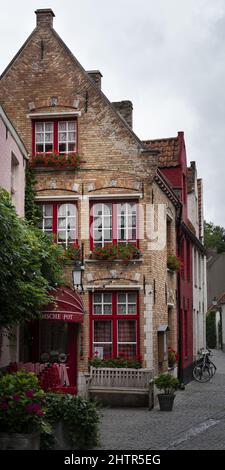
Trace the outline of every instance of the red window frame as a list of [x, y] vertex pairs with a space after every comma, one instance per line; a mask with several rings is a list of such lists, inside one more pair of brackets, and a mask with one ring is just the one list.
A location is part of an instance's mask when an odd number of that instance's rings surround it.
[[[128, 243], [128, 242], [132, 243], [139, 248], [139, 201], [136, 199], [121, 199], [116, 201], [111, 199], [112, 200], [95, 200], [91, 201], [90, 206], [90, 247], [92, 251], [95, 247], [94, 236], [93, 232], [94, 226], [94, 205], [99, 204], [112, 204], [112, 241], [106, 242], [104, 244], [111, 243], [115, 244], [120, 242], [123, 243]], [[131, 203], [136, 204], [136, 240], [129, 239], [123, 240], [118, 239], [118, 229], [117, 206], [120, 204], [124, 204], [127, 203]]]
[[[123, 290], [115, 291], [103, 290], [105, 291], [96, 290], [94, 293], [90, 293], [89, 301], [90, 317], [90, 357], [94, 357], [94, 321], [112, 321], [112, 327], [111, 331], [112, 335], [112, 355], [109, 357], [115, 358], [119, 356], [118, 349], [118, 323], [120, 320], [135, 321], [136, 323], [136, 353], [135, 358], [140, 358], [140, 326], [139, 317], [140, 319], [139, 310], [139, 292], [134, 290], [127, 290]], [[136, 314], [133, 313], [129, 314], [119, 314], [117, 311], [117, 296], [121, 293], [130, 293], [136, 295]], [[94, 301], [94, 294], [98, 293], [105, 294], [111, 293], [112, 297], [112, 314], [94, 314], [94, 308], [93, 310]]]
[[[75, 142], [75, 151], [74, 151], [59, 152], [63, 155], [64, 153], [68, 154], [70, 153], [77, 154], [78, 150], [78, 125], [77, 118], [75, 117], [65, 117], [57, 118], [51, 117], [53, 118], [48, 118], [40, 119], [32, 121], [32, 150], [33, 154], [52, 153], [52, 152], [57, 153], [59, 153], [58, 147], [59, 142], [58, 141], [58, 131], [59, 133], [58, 126], [59, 122], [67, 122], [71, 121], [75, 122], [75, 135], [76, 133]], [[36, 123], [53, 123], [53, 150], [49, 152], [36, 152], [36, 134], [35, 130], [36, 128]]]
[[[53, 210], [52, 211], [52, 232], [49, 233], [52, 235], [54, 239], [55, 243], [59, 244], [60, 245], [66, 244], [67, 245], [76, 245], [78, 242], [78, 212], [77, 205], [76, 201], [71, 201], [67, 200], [63, 201], [64, 200], [56, 201], [51, 201], [47, 200], [49, 201], [38, 201], [38, 205], [42, 206], [45, 205], [51, 205]], [[58, 206], [63, 204], [72, 204], [74, 205], [76, 210], [75, 221], [75, 240], [69, 243], [63, 242], [58, 242]], [[41, 228], [41, 229], [44, 233], [48, 233], [48, 232]]]

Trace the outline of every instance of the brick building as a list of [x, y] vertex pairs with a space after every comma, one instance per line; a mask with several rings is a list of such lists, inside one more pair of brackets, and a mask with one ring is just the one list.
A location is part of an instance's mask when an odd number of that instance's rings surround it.
[[[42, 320], [31, 327], [22, 342], [21, 360], [39, 362], [65, 352], [69, 369], [69, 384], [80, 393], [85, 393], [88, 358], [97, 355], [104, 358], [122, 355], [142, 358], [144, 367], [154, 369], [155, 373], [168, 367], [167, 357], [168, 344], [177, 349], [176, 275], [167, 271], [167, 254], [176, 252], [176, 215], [180, 205], [179, 199], [158, 167], [158, 151], [146, 148], [132, 129], [132, 103], [128, 101], [111, 103], [101, 91], [101, 73], [97, 70], [86, 72], [52, 27], [54, 14], [50, 9], [36, 10], [37, 23], [35, 29], [1, 76], [0, 83], [0, 99], [17, 131], [21, 136], [30, 154], [38, 154], [34, 166], [36, 181], [36, 202], [42, 206], [41, 228], [54, 235], [56, 241], [65, 245], [76, 244], [82, 247], [84, 268], [82, 295], [71, 283], [72, 265], [67, 267], [65, 274], [65, 288], [56, 290], [56, 310], [47, 309]], [[115, 260], [105, 260], [93, 254], [96, 248], [100, 249], [110, 243], [119, 247], [130, 244], [142, 252], [142, 256], [133, 258], [124, 264], [118, 252]], [[44, 162], [53, 152], [55, 161], [46, 166]], [[78, 154], [80, 158], [79, 166], [74, 163]]]
[[178, 310], [179, 340], [180, 366], [179, 374], [182, 381], [186, 382], [190, 380], [192, 376], [192, 370], [194, 355], [196, 358], [197, 348], [205, 346], [205, 323], [206, 301], [206, 284], [205, 251], [203, 245], [203, 203], [202, 184], [201, 179], [197, 181], [197, 177], [195, 169], [192, 165], [189, 169], [187, 165], [186, 150], [184, 136], [183, 132], [179, 132], [177, 137], [145, 141], [146, 148], [160, 151], [159, 163], [159, 167], [163, 174], [167, 178], [178, 197], [182, 206], [178, 217], [177, 234], [177, 253], [181, 260], [182, 264], [181, 269], [177, 276], [178, 288]]

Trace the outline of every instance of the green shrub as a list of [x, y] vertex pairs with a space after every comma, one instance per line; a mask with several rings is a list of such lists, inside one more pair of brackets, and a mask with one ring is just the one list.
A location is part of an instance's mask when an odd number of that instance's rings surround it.
[[99, 367], [108, 368], [106, 367], [113, 368], [133, 368], [137, 369], [142, 367], [141, 361], [137, 358], [127, 359], [123, 357], [119, 356], [117, 358], [113, 359], [114, 358], [105, 359], [101, 359], [97, 357], [89, 359], [89, 365], [97, 368]]
[[178, 389], [179, 385], [179, 380], [174, 377], [170, 374], [160, 374], [160, 376], [154, 380], [155, 384], [158, 389], [163, 391], [164, 394], [174, 394], [174, 392]]
[[5, 373], [0, 378], [0, 427], [1, 431], [19, 433], [28, 433], [38, 431], [40, 431], [44, 422], [43, 418], [46, 410], [45, 405], [45, 392], [40, 388], [37, 377], [33, 373], [29, 373], [22, 370], [15, 373]]
[[[81, 449], [92, 448], [98, 445], [99, 440], [98, 433], [99, 435], [98, 428], [100, 417], [95, 403], [89, 400], [87, 400], [81, 397], [67, 394], [50, 393], [46, 395], [46, 405], [47, 407], [46, 418], [53, 428], [58, 422], [62, 420], [68, 434], [68, 437], [72, 444], [77, 449]], [[54, 445], [54, 431], [52, 434], [46, 433], [42, 436], [42, 449], [51, 449]]]

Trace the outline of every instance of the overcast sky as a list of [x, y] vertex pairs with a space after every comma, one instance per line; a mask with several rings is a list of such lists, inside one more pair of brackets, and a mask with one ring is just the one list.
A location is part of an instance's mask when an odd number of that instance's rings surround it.
[[36, 19], [34, 12], [37, 8], [52, 8], [55, 14], [53, 26], [86, 70], [99, 69], [103, 75], [102, 90], [112, 102], [130, 98], [134, 107], [134, 130], [141, 139], [177, 136], [178, 131], [184, 130], [188, 161], [196, 160], [199, 176], [204, 180], [204, 210], [206, 220], [225, 226], [225, 46], [225, 0], [40, 0], [9, 0], [1, 4], [0, 23], [0, 74], [35, 27]]

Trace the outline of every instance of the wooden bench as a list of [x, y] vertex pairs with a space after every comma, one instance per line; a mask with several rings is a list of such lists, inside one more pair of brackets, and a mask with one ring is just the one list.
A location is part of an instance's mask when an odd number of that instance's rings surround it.
[[154, 394], [153, 371], [148, 369], [115, 368], [97, 368], [91, 367], [90, 372], [89, 384], [88, 389], [90, 398], [94, 398], [101, 401], [103, 405], [116, 406], [146, 406], [151, 410], [154, 406]]

